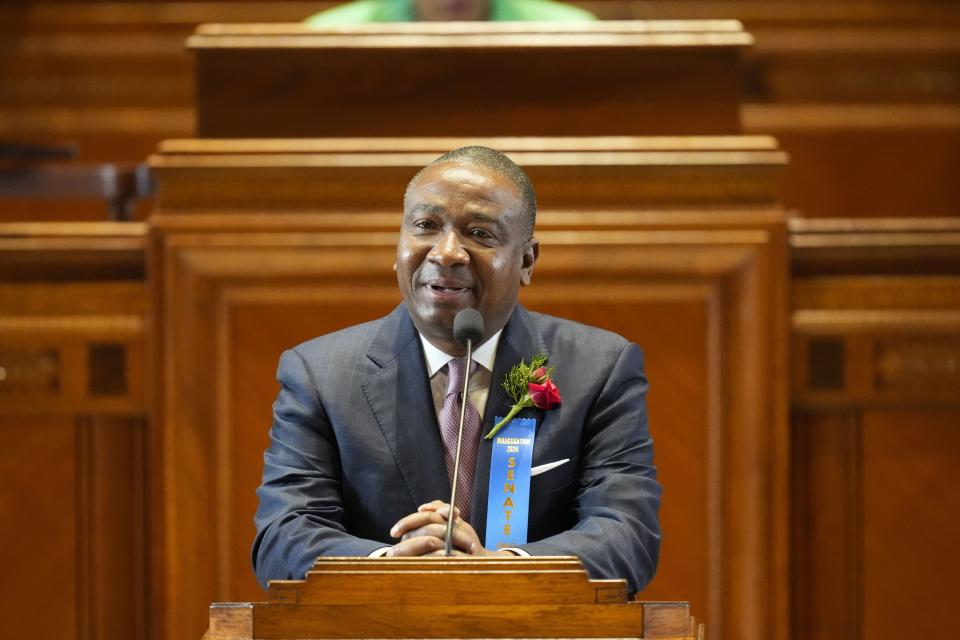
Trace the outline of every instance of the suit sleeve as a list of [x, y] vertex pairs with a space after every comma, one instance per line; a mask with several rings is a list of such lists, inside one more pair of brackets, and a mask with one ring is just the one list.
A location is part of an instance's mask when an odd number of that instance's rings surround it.
[[591, 407], [582, 431], [580, 476], [574, 506], [576, 524], [569, 530], [520, 547], [532, 555], [576, 555], [582, 560], [591, 576], [607, 578], [625, 577], [632, 592], [640, 592], [654, 576], [659, 556], [660, 532], [658, 518], [661, 490], [653, 463], [653, 446], [648, 427], [646, 405], [647, 380], [643, 371], [643, 356], [636, 344], [628, 344], [619, 354], [599, 395]]
[[341, 494], [341, 465], [335, 433], [320, 401], [316, 386], [302, 357], [294, 351], [286, 351], [281, 358], [277, 374], [280, 390], [273, 407], [273, 423], [270, 432], [271, 443], [264, 455], [263, 481], [257, 491], [259, 505], [255, 518], [257, 532], [252, 551], [255, 572], [262, 587], [271, 579], [302, 579], [318, 556], [365, 556], [384, 546], [382, 542], [355, 537], [346, 532]]

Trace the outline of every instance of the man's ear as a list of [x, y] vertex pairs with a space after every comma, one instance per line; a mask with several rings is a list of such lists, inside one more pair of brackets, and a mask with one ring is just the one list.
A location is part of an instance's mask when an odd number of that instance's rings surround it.
[[392, 268], [395, 273], [396, 273], [398, 269], [398, 266], [396, 262], [395, 261]]
[[521, 286], [528, 286], [531, 282], [533, 270], [536, 262], [539, 256], [539, 241], [535, 238], [531, 238], [528, 242], [523, 251], [521, 269]]

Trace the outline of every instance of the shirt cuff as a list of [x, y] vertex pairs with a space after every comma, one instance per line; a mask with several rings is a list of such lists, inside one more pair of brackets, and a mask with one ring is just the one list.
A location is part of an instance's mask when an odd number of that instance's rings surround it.
[[367, 557], [372, 558], [377, 558], [386, 557], [387, 552], [392, 548], [388, 546], [377, 549], [370, 553]]

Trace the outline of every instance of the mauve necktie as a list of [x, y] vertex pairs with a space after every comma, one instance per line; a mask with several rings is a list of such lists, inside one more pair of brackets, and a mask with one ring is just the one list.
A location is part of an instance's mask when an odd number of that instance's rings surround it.
[[[465, 358], [455, 358], [448, 362], [448, 385], [444, 403], [438, 417], [440, 429], [446, 452], [445, 458], [448, 472], [448, 477], [452, 486], [453, 473], [460, 413], [460, 398], [463, 388], [465, 376]], [[456, 499], [456, 505], [460, 510], [461, 517], [468, 522], [470, 518], [473, 481], [480, 438], [481, 420], [478, 410], [467, 399]]]

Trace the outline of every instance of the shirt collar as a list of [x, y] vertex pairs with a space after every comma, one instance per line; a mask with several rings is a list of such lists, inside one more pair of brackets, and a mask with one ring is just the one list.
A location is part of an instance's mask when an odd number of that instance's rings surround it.
[[[423, 335], [418, 332], [423, 348], [430, 379], [451, 360], [456, 357], [442, 351], [430, 343]], [[481, 366], [492, 372], [499, 340], [503, 330], [501, 329], [473, 351], [472, 359]]]

